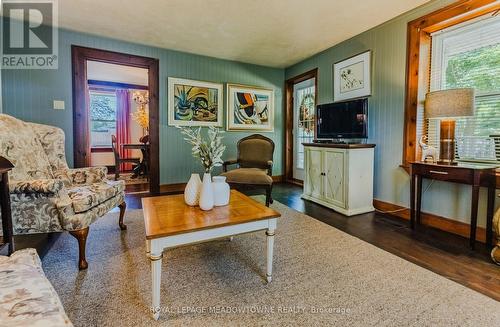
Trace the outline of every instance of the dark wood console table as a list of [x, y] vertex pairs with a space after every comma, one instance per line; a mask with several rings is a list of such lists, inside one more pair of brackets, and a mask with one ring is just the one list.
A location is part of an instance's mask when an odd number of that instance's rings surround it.
[[410, 200], [411, 228], [413, 229], [420, 224], [421, 218], [422, 178], [472, 185], [471, 208], [470, 237], [470, 248], [474, 249], [476, 237], [479, 190], [481, 186], [488, 188], [487, 220], [486, 233], [486, 245], [492, 246], [492, 225], [494, 206], [494, 202], [496, 183], [496, 166], [492, 165], [467, 163], [460, 163], [457, 165], [444, 165], [420, 162], [410, 162], [410, 169], [411, 180], [410, 185]]
[[14, 250], [13, 233], [12, 219], [11, 215], [10, 196], [8, 181], [8, 172], [14, 167], [11, 162], [4, 158], [0, 156], [0, 203], [1, 215], [2, 223], [3, 235], [0, 239], [0, 250], [7, 246], [8, 246], [8, 255], [12, 254]]

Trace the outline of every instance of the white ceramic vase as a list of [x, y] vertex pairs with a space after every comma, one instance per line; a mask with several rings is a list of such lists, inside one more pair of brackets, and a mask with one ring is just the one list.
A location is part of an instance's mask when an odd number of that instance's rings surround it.
[[195, 206], [199, 204], [199, 200], [202, 182], [201, 181], [199, 174], [191, 174], [191, 176], [188, 182], [184, 191], [184, 199], [186, 204], [190, 206]]
[[224, 206], [229, 204], [230, 194], [230, 187], [228, 183], [226, 181], [226, 177], [224, 176], [214, 176], [213, 179], [213, 186], [214, 202], [214, 206]]
[[205, 173], [203, 177], [203, 179], [200, 193], [199, 204], [200, 209], [205, 210], [211, 210], [214, 206], [214, 197], [212, 184], [211, 177], [210, 173]]

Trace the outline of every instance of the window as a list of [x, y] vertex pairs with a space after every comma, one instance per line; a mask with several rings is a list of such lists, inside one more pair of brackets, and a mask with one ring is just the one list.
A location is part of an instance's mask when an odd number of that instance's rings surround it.
[[[436, 55], [432, 53], [432, 45], [436, 43], [439, 35], [438, 31], [443, 31], [443, 36], [455, 28], [459, 28], [478, 21], [479, 17], [498, 16], [500, 11], [500, 2], [493, 0], [468, 0], [466, 1], [458, 1], [409, 22], [407, 33], [407, 57], [405, 93], [405, 116], [404, 125], [402, 167], [408, 171], [409, 163], [420, 159], [420, 152], [419, 141], [423, 133], [431, 133], [437, 130], [431, 125], [425, 123], [423, 106], [425, 95], [429, 90], [431, 85], [430, 76], [432, 58], [436, 62]], [[455, 136], [462, 136], [461, 131], [466, 130], [460, 127]], [[500, 147], [500, 138], [494, 138], [497, 142], [497, 152]], [[447, 65], [450, 61], [441, 60], [441, 65]], [[468, 44], [462, 43], [465, 50]], [[463, 142], [472, 140], [469, 136], [468, 140], [463, 139]], [[433, 74], [433, 78], [436, 82], [436, 75]], [[487, 94], [482, 94], [485, 100]], [[439, 135], [433, 137], [438, 140]], [[454, 57], [450, 53], [449, 58]], [[498, 176], [500, 184], [500, 172]], [[439, 76], [443, 77], [443, 73]]]
[[91, 132], [90, 143], [92, 148], [111, 148], [111, 135], [116, 135], [116, 94], [112, 92], [97, 91], [93, 90], [90, 93], [90, 128]]
[[304, 169], [304, 148], [303, 143], [310, 143], [314, 140], [315, 110], [315, 85], [302, 88], [297, 90], [297, 104], [298, 108], [297, 127], [297, 149], [296, 168], [300, 169]]
[[[432, 50], [431, 54], [430, 87], [431, 91], [456, 88], [470, 87], [476, 89], [476, 109], [475, 116], [457, 119], [455, 132], [456, 138], [456, 157], [461, 160], [484, 161], [500, 161], [495, 150], [495, 135], [500, 134], [500, 32], [500, 16], [487, 15], [431, 34]], [[427, 128], [428, 142], [437, 148], [439, 147], [439, 123], [435, 120], [427, 120], [426, 124]]]

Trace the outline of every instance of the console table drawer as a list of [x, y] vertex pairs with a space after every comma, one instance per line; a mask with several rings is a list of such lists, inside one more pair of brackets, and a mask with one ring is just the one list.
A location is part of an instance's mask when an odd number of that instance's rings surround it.
[[441, 180], [451, 182], [469, 184], [473, 182], [474, 174], [474, 170], [472, 169], [453, 167], [438, 167], [427, 165], [414, 165], [412, 168], [416, 174], [420, 175], [424, 178], [428, 178], [436, 180]]

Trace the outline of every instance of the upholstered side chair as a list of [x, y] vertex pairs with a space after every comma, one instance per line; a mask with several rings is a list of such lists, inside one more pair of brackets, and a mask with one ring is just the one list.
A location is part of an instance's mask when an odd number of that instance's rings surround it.
[[[231, 187], [238, 188], [248, 187], [265, 189], [266, 194], [266, 207], [273, 203], [272, 194], [273, 181], [272, 177], [273, 157], [275, 145], [271, 139], [259, 134], [253, 134], [238, 141], [237, 146], [237, 159], [225, 161], [223, 164], [223, 176], [226, 176], [227, 180]], [[237, 165], [238, 168], [228, 171], [229, 165]]]
[[96, 167], [72, 169], [67, 166], [64, 147], [65, 141], [64, 131], [55, 127], [25, 122], [4, 114], [0, 114], [0, 155], [10, 161], [14, 166], [9, 175], [10, 196], [14, 235], [23, 234], [46, 233], [67, 231], [77, 239], [79, 246], [79, 268], [85, 270], [88, 266], [85, 253], [86, 242], [90, 224], [117, 206], [120, 208], [119, 225], [122, 230], [126, 229], [123, 219], [126, 207], [124, 200], [125, 185], [123, 181], [110, 181], [106, 179], [107, 171], [105, 167]]

